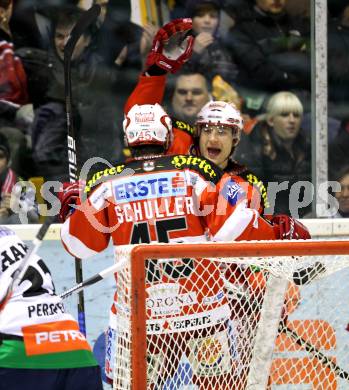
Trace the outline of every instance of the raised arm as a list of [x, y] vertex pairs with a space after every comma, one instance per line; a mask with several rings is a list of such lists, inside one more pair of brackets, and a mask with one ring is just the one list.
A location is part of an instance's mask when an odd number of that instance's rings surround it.
[[162, 103], [165, 89], [166, 79], [167, 73], [176, 73], [180, 68], [191, 56], [194, 39], [190, 34], [192, 23], [191, 19], [176, 19], [171, 22], [163, 26], [157, 33], [154, 38], [152, 48], [147, 57], [145, 71], [140, 75], [139, 80], [135, 88], [129, 97], [123, 109], [126, 114], [134, 104], [149, 104]]

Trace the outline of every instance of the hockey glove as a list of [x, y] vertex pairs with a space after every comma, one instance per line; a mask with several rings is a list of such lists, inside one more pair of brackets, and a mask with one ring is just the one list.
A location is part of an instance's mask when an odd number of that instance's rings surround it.
[[75, 205], [79, 204], [79, 200], [82, 192], [83, 192], [85, 186], [82, 181], [78, 181], [73, 183], [67, 182], [63, 183], [62, 187], [58, 194], [58, 197], [61, 203], [61, 206], [59, 214], [59, 221], [64, 222], [74, 209]]
[[278, 225], [278, 231], [279, 235], [277, 238], [282, 240], [301, 239], [310, 239], [311, 236], [306, 226], [296, 219], [284, 214], [280, 214], [272, 217], [271, 221], [274, 225]]
[[182, 19], [175, 19], [162, 27], [157, 33], [154, 38], [151, 51], [148, 55], [146, 62], [146, 71], [150, 70], [152, 67], [156, 66], [168, 72], [174, 73], [178, 71], [183, 64], [190, 58], [193, 49], [194, 37], [190, 34], [192, 27], [192, 20], [189, 18], [184, 18]]

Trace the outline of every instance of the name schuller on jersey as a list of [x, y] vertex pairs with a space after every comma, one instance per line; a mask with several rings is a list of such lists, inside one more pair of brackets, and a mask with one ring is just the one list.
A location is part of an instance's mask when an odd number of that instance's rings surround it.
[[[125, 164], [125, 169], [128, 168], [134, 170], [134, 175], [121, 176], [113, 175], [108, 178], [110, 179], [115, 178], [112, 183], [112, 193], [116, 203], [115, 210], [119, 223], [128, 222], [134, 222], [153, 219], [167, 218], [175, 216], [181, 216], [189, 214], [197, 215], [197, 211], [194, 204], [192, 197], [188, 190], [188, 185], [193, 185], [198, 176], [194, 173], [198, 173], [203, 180], [216, 184], [223, 174], [214, 164], [202, 158], [184, 155], [177, 155], [175, 156], [168, 156], [154, 160], [136, 161]], [[93, 205], [97, 206], [104, 194], [102, 189], [96, 191], [90, 196], [90, 200]], [[189, 168], [195, 175], [187, 175], [185, 170]], [[104, 175], [104, 171], [100, 171], [99, 176]]]

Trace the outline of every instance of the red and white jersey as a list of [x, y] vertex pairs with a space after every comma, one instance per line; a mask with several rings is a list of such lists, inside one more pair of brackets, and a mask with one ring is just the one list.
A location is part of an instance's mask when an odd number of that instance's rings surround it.
[[[265, 209], [269, 207], [267, 192], [263, 182], [256, 177], [256, 175], [247, 168], [233, 161], [230, 161], [227, 167], [224, 171], [232, 176], [234, 180], [242, 186], [245, 192], [248, 203], [248, 207], [256, 209], [262, 215]], [[162, 103], [166, 84], [166, 76], [140, 76], [137, 84], [127, 101], [124, 108], [126, 114], [134, 104], [151, 104]], [[194, 127], [187, 123], [172, 117], [173, 135], [173, 141], [166, 153], [167, 155], [186, 154], [193, 154], [198, 155], [200, 154], [194, 144], [194, 138], [195, 132]]]
[[[244, 194], [240, 186], [211, 162], [202, 158], [185, 155], [176, 155], [147, 160], [129, 162], [96, 173], [87, 183], [86, 192], [92, 194], [68, 218], [62, 226], [61, 237], [65, 248], [74, 256], [82, 259], [102, 251], [108, 246], [110, 238], [115, 246], [120, 245], [155, 242], [180, 242], [229, 241], [240, 239], [274, 239], [275, 235], [272, 227], [260, 217], [257, 211], [247, 208]], [[219, 277], [219, 270], [208, 266], [204, 260], [187, 260], [165, 265], [159, 276], [148, 281], [148, 291], [147, 310], [149, 318], [148, 325], [150, 332], [161, 332], [165, 325], [168, 330], [177, 331], [206, 326], [215, 321], [221, 321], [229, 316], [228, 307], [225, 300], [219, 295], [224, 285], [216, 282], [213, 290], [209, 291], [209, 287], [196, 282], [197, 278], [206, 279]], [[176, 267], [182, 269], [187, 266], [188, 275], [184, 278], [175, 277]], [[91, 189], [103, 175], [107, 179], [91, 191]], [[195, 288], [187, 291], [188, 279]], [[210, 314], [210, 320], [202, 312]], [[160, 305], [156, 308], [155, 300]], [[160, 301], [166, 297], [167, 301]], [[176, 296], [176, 300], [170, 300]]]

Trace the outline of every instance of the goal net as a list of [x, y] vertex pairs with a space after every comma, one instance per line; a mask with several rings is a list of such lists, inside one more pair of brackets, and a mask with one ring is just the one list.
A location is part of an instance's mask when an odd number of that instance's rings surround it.
[[343, 281], [349, 277], [349, 241], [303, 241], [178, 244], [157, 244], [120, 247], [117, 251], [117, 259], [125, 265], [116, 277], [117, 291], [114, 304], [116, 309], [115, 324], [116, 345], [113, 372], [113, 389], [209, 390], [322, 389], [349, 389], [349, 287]]
[[128, 246], [116, 249], [118, 261], [125, 262], [125, 266], [117, 276], [117, 294], [115, 300], [117, 314], [115, 318], [116, 348], [114, 364], [114, 389], [167, 389], [258, 390], [283, 388], [298, 389], [347, 389], [349, 385], [349, 356], [346, 324], [349, 320], [348, 295], [343, 296], [341, 284], [348, 283], [349, 271], [349, 241], [318, 241], [305, 241], [212, 243], [198, 244], [163, 244]]

